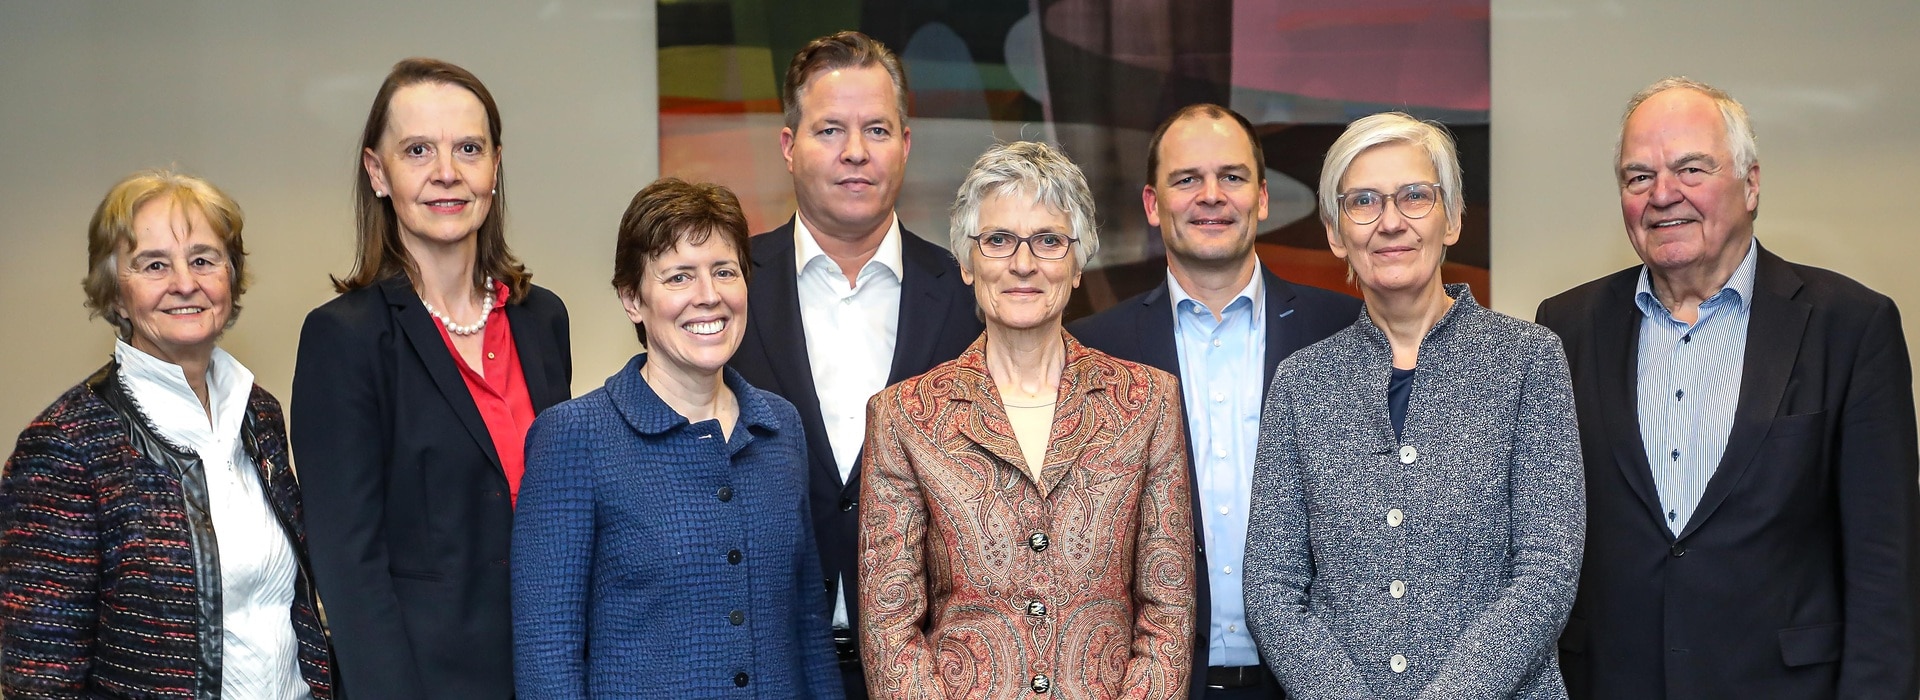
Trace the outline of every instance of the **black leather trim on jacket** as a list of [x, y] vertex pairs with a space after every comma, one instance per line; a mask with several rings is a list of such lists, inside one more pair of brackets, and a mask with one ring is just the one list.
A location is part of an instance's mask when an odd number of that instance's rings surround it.
[[[221, 573], [217, 537], [210, 510], [210, 498], [202, 460], [194, 451], [171, 443], [154, 428], [120, 378], [118, 362], [108, 363], [84, 382], [127, 426], [129, 444], [142, 456], [179, 473], [195, 565], [194, 577], [199, 605], [196, 699], [217, 700], [221, 697], [224, 635]], [[242, 446], [258, 470], [261, 450], [258, 444], [259, 429], [250, 410], [241, 424]], [[308, 603], [318, 610], [309, 578], [310, 564], [304, 551], [296, 549], [299, 583]], [[265, 499], [290, 542], [296, 541], [294, 533], [285, 531], [291, 517], [269, 498]], [[267, 490], [266, 478], [262, 473], [262, 492]]]

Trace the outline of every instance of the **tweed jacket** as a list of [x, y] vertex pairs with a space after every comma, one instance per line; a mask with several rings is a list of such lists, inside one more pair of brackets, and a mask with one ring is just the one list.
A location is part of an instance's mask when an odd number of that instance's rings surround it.
[[1064, 332], [1065, 358], [1053, 424], [1038, 482], [1030, 476], [985, 360], [985, 334], [957, 358], [882, 391], [868, 403], [867, 478], [861, 496], [861, 649], [871, 695], [882, 698], [1027, 698], [1041, 691], [1068, 698], [1183, 698], [1187, 691], [1193, 635], [1191, 484], [1186, 461], [1181, 396], [1172, 375], [1086, 348]]
[[[42, 412], [21, 434], [0, 482], [0, 650], [0, 692], [10, 698], [191, 698], [217, 700], [221, 692], [221, 580], [205, 482], [198, 457], [165, 441], [143, 416], [120, 380], [118, 363], [110, 363]], [[333, 698], [330, 652], [314, 603], [298, 487], [288, 459], [285, 425], [279, 401], [256, 385], [251, 389], [241, 442], [255, 463], [269, 505], [296, 554], [300, 571], [289, 612], [298, 646], [299, 670], [316, 700]]]
[[1277, 369], [1263, 416], [1254, 476], [1245, 583], [1248, 622], [1263, 656], [1294, 700], [1417, 698], [1566, 698], [1554, 646], [1573, 602], [1584, 533], [1583, 475], [1568, 368], [1559, 339], [1547, 329], [1479, 307], [1464, 284], [1446, 286], [1455, 302], [1421, 343], [1402, 436], [1396, 440], [1387, 405], [1393, 353], [1385, 335], [1364, 312], [1354, 325], [1290, 357]]
[[797, 411], [781, 397], [752, 387], [733, 369], [724, 369], [724, 381], [737, 400], [739, 417], [730, 434], [723, 434], [715, 420], [691, 423], [662, 400], [640, 375], [649, 355], [640, 354], [595, 391], [554, 407], [537, 418], [527, 438], [527, 472], [517, 507], [512, 552], [517, 696], [545, 700], [600, 698], [740, 698], [840, 700], [843, 690], [829, 634], [829, 610], [811, 530], [806, 445]]

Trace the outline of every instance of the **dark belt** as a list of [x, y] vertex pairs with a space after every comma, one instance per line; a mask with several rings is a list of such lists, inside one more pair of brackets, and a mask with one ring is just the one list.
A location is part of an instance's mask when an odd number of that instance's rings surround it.
[[1261, 684], [1266, 670], [1261, 666], [1220, 667], [1210, 665], [1206, 670], [1206, 686], [1211, 689], [1234, 689], [1255, 686]]
[[860, 663], [858, 642], [850, 629], [837, 627], [832, 630], [832, 638], [839, 663], [843, 665], [856, 665]]

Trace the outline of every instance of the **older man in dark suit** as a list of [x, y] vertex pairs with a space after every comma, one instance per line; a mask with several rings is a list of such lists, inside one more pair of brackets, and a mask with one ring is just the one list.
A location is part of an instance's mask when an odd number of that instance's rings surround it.
[[1570, 696], [1577, 699], [1915, 698], [1920, 574], [1916, 431], [1910, 361], [1894, 302], [1837, 273], [1782, 261], [1753, 238], [1761, 175], [1745, 108], [1718, 88], [1674, 77], [1641, 91], [1628, 106], [1616, 165], [1629, 240], [1644, 263], [1573, 289], [1541, 304], [1536, 319], [1561, 335], [1571, 364], [1588, 485], [1587, 549], [1577, 601], [1560, 643]]
[[906, 77], [898, 60], [882, 43], [851, 31], [815, 39], [791, 60], [782, 92], [785, 121], [780, 143], [793, 180], [798, 212], [788, 223], [752, 239], [748, 330], [731, 363], [752, 385], [781, 395], [799, 410], [808, 441], [810, 497], [815, 536], [834, 610], [832, 620], [848, 698], [866, 698], [855, 628], [859, 483], [866, 403], [879, 390], [960, 355], [984, 329], [951, 253], [903, 229], [894, 213], [912, 140], [906, 121]]
[[1281, 697], [1281, 689], [1261, 661], [1245, 621], [1240, 582], [1251, 488], [1252, 466], [1265, 390], [1277, 364], [1294, 351], [1319, 341], [1356, 321], [1361, 305], [1354, 297], [1285, 281], [1262, 267], [1254, 253], [1254, 238], [1268, 213], [1262, 149], [1249, 121], [1219, 105], [1197, 104], [1179, 110], [1160, 125], [1149, 145], [1149, 177], [1141, 195], [1149, 223], [1160, 227], [1167, 251], [1168, 277], [1162, 285], [1070, 326], [1069, 331], [1086, 346], [1175, 374], [1181, 378], [1195, 493], [1196, 625], [1192, 698], [1261, 700]]

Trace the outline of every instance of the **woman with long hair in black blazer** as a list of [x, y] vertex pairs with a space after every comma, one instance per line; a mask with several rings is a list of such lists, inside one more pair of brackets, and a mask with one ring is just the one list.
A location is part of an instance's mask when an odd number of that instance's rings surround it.
[[442, 61], [414, 58], [396, 64], [375, 97], [356, 162], [357, 261], [349, 276], [333, 281], [339, 296], [307, 315], [300, 339], [291, 403], [293, 451], [307, 498], [307, 522], [317, 582], [338, 651], [341, 687], [354, 700], [511, 697], [513, 692], [508, 551], [525, 435], [536, 413], [569, 397], [570, 369], [567, 313], [557, 296], [535, 285], [505, 244], [500, 112], [486, 88], [468, 71]]

